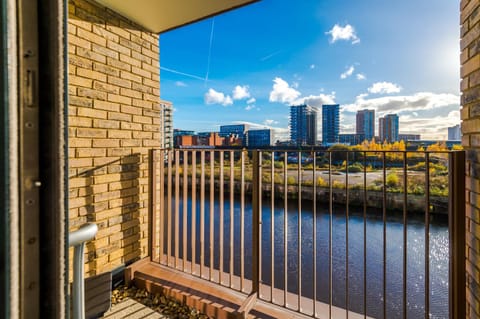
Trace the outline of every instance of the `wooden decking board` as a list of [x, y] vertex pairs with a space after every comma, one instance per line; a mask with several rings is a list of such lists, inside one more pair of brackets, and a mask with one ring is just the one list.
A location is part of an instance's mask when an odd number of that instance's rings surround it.
[[[134, 265], [135, 270], [130, 274], [134, 276], [135, 284], [140, 288], [144, 288], [153, 293], [160, 292], [183, 302], [210, 316], [220, 319], [225, 318], [238, 318], [242, 315], [238, 311], [246, 299], [248, 295], [210, 281], [152, 262], [141, 261], [138, 265]], [[258, 299], [249, 314], [246, 318], [291, 318], [301, 319], [313, 317], [313, 301], [305, 297], [301, 297], [302, 311], [308, 315], [297, 312], [298, 306], [298, 295], [287, 293], [287, 303], [292, 310]], [[329, 305], [318, 301], [316, 305], [317, 313], [316, 318], [327, 319], [329, 315]], [[331, 306], [333, 319], [346, 318], [347, 310]], [[273, 289], [275, 303], [283, 302], [284, 291], [279, 289]], [[270, 286], [260, 285], [260, 293], [264, 298], [270, 296]], [[349, 311], [348, 319], [357, 319], [364, 318], [363, 315]], [[252, 285], [246, 280], [245, 286]], [[218, 279], [221, 274], [217, 274]]]

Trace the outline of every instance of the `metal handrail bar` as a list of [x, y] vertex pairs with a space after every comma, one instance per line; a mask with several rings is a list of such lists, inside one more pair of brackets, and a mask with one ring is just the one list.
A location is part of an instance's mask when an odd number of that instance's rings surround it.
[[93, 239], [98, 231], [98, 226], [94, 223], [86, 223], [77, 230], [69, 233], [69, 246], [74, 248], [74, 257], [73, 262], [74, 270], [72, 288], [72, 292], [73, 310], [72, 315], [73, 319], [85, 319], [85, 302], [84, 279], [84, 251], [85, 243]]

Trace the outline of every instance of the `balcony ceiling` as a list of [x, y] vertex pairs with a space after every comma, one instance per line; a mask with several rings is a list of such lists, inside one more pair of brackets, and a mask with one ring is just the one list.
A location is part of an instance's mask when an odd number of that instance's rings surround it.
[[210, 17], [223, 12], [228, 11], [260, 0], [96, 0], [96, 1], [144, 27], [149, 30], [156, 33], [161, 33], [178, 27]]

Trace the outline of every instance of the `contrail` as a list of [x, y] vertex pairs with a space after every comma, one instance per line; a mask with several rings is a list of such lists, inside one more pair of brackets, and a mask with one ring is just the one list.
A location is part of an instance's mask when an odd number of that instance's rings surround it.
[[214, 24], [215, 18], [212, 18], [212, 24], [210, 37], [209, 48], [208, 58], [207, 65], [207, 70], [205, 78], [205, 85], [208, 80], [210, 67], [211, 57], [211, 53], [213, 41], [214, 29]]
[[271, 58], [276, 55], [277, 55], [282, 52], [282, 50], [278, 50], [278, 51], [272, 53], [268, 55], [261, 58], [260, 61], [262, 61], [262, 62], [267, 60]]
[[207, 79], [202, 77], [186, 73], [175, 70], [160, 66], [161, 71], [162, 70], [176, 74], [183, 75], [192, 78], [204, 81], [207, 81]]

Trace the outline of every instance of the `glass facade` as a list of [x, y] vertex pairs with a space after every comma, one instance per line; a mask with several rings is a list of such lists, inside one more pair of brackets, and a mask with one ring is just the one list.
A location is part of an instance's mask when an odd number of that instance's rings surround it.
[[339, 124], [340, 120], [339, 109], [339, 104], [334, 104], [330, 105], [322, 105], [322, 145], [328, 145], [335, 144], [339, 142]]
[[298, 145], [316, 145], [317, 139], [317, 110], [311, 106], [305, 105], [290, 106], [290, 138], [293, 144]]

